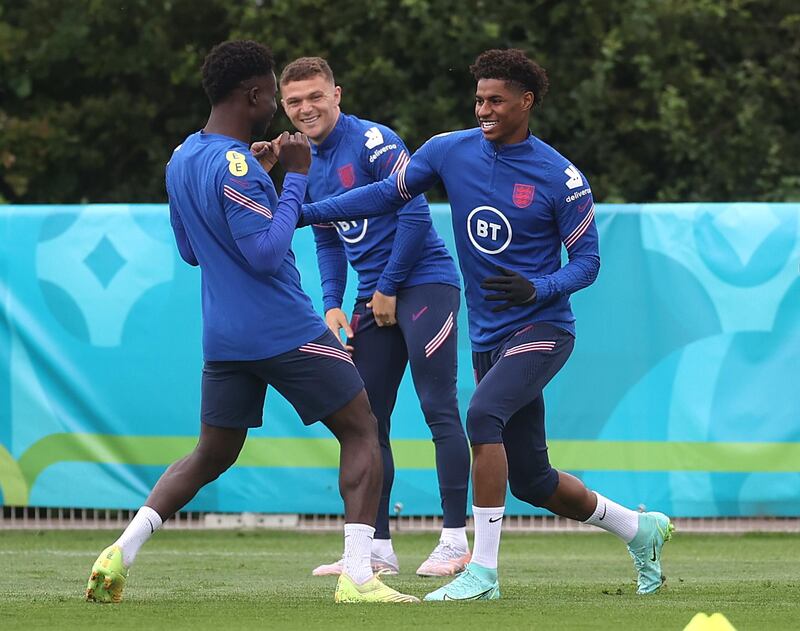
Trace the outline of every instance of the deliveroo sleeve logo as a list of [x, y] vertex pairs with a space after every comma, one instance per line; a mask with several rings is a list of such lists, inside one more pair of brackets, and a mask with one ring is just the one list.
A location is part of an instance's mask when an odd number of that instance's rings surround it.
[[[39, 242], [36, 254], [37, 275], [39, 279], [53, 284], [69, 295], [81, 312], [88, 328], [89, 340], [94, 347], [113, 347], [119, 345], [125, 321], [131, 309], [148, 289], [173, 279], [175, 261], [172, 245], [155, 238], [143, 230], [132, 217], [130, 207], [125, 205], [86, 205], [70, 227], [53, 238]], [[64, 324], [58, 312], [52, 314]]]

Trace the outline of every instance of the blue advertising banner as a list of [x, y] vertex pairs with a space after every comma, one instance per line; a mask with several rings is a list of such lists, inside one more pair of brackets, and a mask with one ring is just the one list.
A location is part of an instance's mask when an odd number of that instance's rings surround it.
[[[643, 505], [680, 516], [800, 515], [800, 204], [659, 204], [597, 206], [602, 265], [597, 283], [572, 297], [579, 332], [572, 359], [546, 390], [548, 436], [554, 465], [572, 472], [608, 496], [631, 506]], [[5, 505], [138, 508], [165, 467], [192, 450], [199, 427], [200, 333], [199, 271], [178, 258], [164, 205], [0, 206], [0, 497]], [[304, 428], [291, 407], [273, 390], [267, 396], [263, 427], [253, 431], [236, 466], [196, 496], [188, 510], [323, 513], [342, 512], [337, 486], [338, 445], [322, 425]], [[408, 375], [403, 383], [393, 419], [393, 441], [397, 471], [392, 501], [403, 502], [405, 514], [439, 514], [440, 509], [430, 436]], [[322, 309], [312, 234], [299, 229], [293, 244], [306, 290]], [[459, 398], [463, 417], [473, 388], [465, 313], [462, 308], [459, 335]], [[452, 229], [447, 205], [432, 205], [434, 223], [452, 251]], [[507, 506], [513, 515], [542, 512], [510, 498]], [[355, 281], [351, 275], [345, 308], [352, 304]]]

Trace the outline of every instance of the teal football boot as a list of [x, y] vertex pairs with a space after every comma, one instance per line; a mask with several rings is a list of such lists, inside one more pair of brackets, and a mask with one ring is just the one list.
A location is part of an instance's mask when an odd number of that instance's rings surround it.
[[637, 581], [638, 588], [636, 593], [641, 595], [653, 593], [661, 587], [665, 580], [661, 567], [661, 553], [663, 545], [672, 538], [674, 526], [665, 514], [657, 512], [648, 512], [639, 514], [639, 526], [637, 534], [627, 546], [638, 574]]

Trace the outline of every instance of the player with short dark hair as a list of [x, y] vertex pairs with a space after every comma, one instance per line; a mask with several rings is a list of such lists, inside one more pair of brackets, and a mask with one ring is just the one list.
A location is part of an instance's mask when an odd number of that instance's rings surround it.
[[280, 198], [269, 176], [248, 151], [252, 136], [263, 136], [276, 110], [276, 82], [270, 50], [254, 41], [233, 41], [220, 44], [210, 51], [203, 67], [203, 83], [212, 106], [207, 124], [176, 148], [165, 172], [170, 218], [181, 258], [201, 269], [204, 366], [202, 376], [201, 430], [195, 451], [169, 467], [118, 541], [104, 550], [93, 567], [86, 594], [88, 601], [119, 602], [129, 569], [143, 543], [170, 517], [188, 503], [202, 487], [218, 477], [236, 462], [249, 428], [261, 426], [266, 389], [270, 384], [293, 405], [306, 426], [320, 419], [339, 440], [341, 451], [339, 484], [345, 507], [345, 564], [334, 595], [337, 602], [413, 602], [419, 600], [391, 589], [372, 574], [369, 555], [381, 485], [380, 453], [376, 426], [361, 379], [350, 358], [313, 309], [310, 299], [303, 293], [290, 244], [304, 197], [311, 158], [308, 140], [303, 134], [282, 134], [280, 159], [287, 172]]
[[[420, 576], [447, 576], [462, 571], [470, 558], [466, 532], [467, 489], [469, 474], [469, 449], [459, 414], [457, 399], [457, 320], [460, 302], [460, 284], [454, 262], [431, 224], [424, 195], [411, 199], [402, 215], [388, 214], [368, 220], [322, 224], [313, 226], [324, 296], [325, 321], [337, 337], [343, 329], [378, 422], [384, 477], [372, 551], [373, 570], [397, 574], [399, 565], [392, 543], [389, 526], [390, 497], [395, 473], [390, 441], [391, 415], [406, 365], [410, 364], [414, 385], [435, 445], [436, 467], [444, 522], [438, 545], [417, 570]], [[287, 64], [280, 77], [281, 102], [293, 125], [311, 139], [313, 159], [309, 173], [308, 198], [319, 200], [383, 179], [404, 165], [409, 154], [402, 140], [389, 127], [340, 112], [341, 91], [326, 60], [318, 57], [302, 57]], [[351, 324], [341, 307], [347, 279], [348, 260], [358, 274], [359, 284]], [[316, 567], [314, 575], [340, 574], [342, 561]]]
[[[477, 386], [467, 414], [467, 428], [473, 451], [473, 506], [475, 533], [472, 561], [457, 579], [427, 595], [425, 600], [470, 600], [499, 598], [497, 561], [507, 482], [513, 495], [530, 504], [608, 530], [626, 542], [638, 573], [638, 594], [654, 593], [662, 584], [660, 553], [673, 528], [668, 516], [655, 512], [638, 514], [586, 488], [578, 478], [550, 467], [545, 434], [543, 388], [564, 365], [574, 346], [575, 323], [568, 296], [594, 282], [600, 266], [592, 190], [582, 173], [558, 152], [529, 132], [529, 116], [547, 88], [547, 74], [520, 50], [493, 50], [482, 53], [471, 68], [476, 81], [475, 112], [479, 128], [435, 135], [391, 178], [303, 208], [303, 221], [309, 223], [356, 218], [393, 211], [441, 179], [448, 193], [459, 262], [464, 279]], [[568, 264], [561, 266], [562, 243], [568, 255]]]

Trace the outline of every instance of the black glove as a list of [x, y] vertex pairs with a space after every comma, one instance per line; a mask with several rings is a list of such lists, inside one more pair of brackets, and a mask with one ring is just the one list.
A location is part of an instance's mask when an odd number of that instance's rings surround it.
[[496, 292], [485, 296], [485, 300], [492, 301], [506, 301], [493, 308], [491, 312], [500, 312], [512, 307], [533, 303], [536, 299], [536, 290], [534, 285], [528, 280], [518, 273], [500, 266], [495, 266], [503, 275], [486, 277], [479, 286], [483, 289]]

